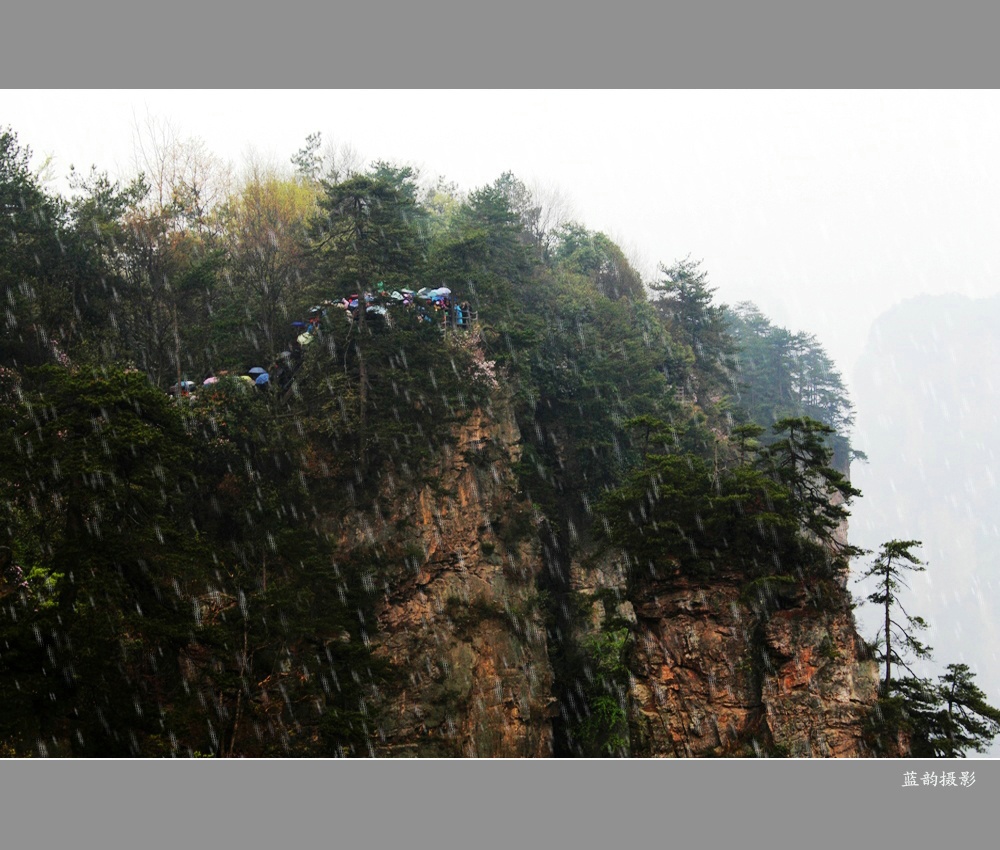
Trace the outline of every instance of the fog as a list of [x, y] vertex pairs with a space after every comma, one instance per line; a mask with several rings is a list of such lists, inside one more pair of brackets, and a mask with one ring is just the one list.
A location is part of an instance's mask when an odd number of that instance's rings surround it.
[[41, 158], [52, 154], [52, 178], [63, 181], [70, 164], [125, 174], [135, 168], [134, 141], [151, 123], [168, 124], [179, 138], [199, 137], [210, 151], [238, 166], [250, 151], [285, 165], [311, 132], [321, 131], [326, 142], [352, 147], [364, 162], [383, 159], [414, 164], [427, 177], [443, 176], [468, 191], [510, 170], [525, 182], [559, 193], [577, 220], [620, 241], [648, 277], [659, 264], [688, 256], [702, 260], [723, 302], [753, 301], [777, 323], [816, 334], [849, 379], [874, 318], [907, 296], [955, 292], [975, 297], [996, 294], [1000, 254], [995, 203], [1000, 175], [995, 165], [1000, 147], [1000, 94], [993, 92], [765, 91], [319, 91], [4, 91], [0, 115]]
[[[1000, 614], [1000, 535], [997, 482], [1000, 478], [1000, 431], [997, 426], [1000, 407], [1000, 298], [974, 300], [956, 296], [922, 296], [904, 302], [877, 320], [855, 376], [859, 414], [857, 442], [870, 455], [870, 463], [855, 465], [852, 482], [865, 494], [853, 511], [852, 536], [854, 543], [874, 550], [888, 538], [920, 540], [924, 544], [914, 552], [926, 563], [926, 572], [914, 575], [901, 599], [908, 613], [924, 617], [930, 625], [921, 639], [933, 647], [933, 662], [916, 665], [918, 674], [935, 679], [949, 663], [968, 663], [992, 705], [1000, 701], [1000, 669], [997, 660]], [[857, 612], [865, 636], [873, 636], [880, 626], [878, 611], [870, 604]], [[873, 589], [860, 584], [853, 589], [859, 597]], [[995, 743], [991, 755], [1000, 755]]]

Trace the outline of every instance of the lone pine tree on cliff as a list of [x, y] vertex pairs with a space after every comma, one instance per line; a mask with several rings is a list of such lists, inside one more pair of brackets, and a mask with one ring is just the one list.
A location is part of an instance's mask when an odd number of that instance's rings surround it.
[[884, 544], [875, 560], [859, 580], [876, 577], [878, 582], [875, 590], [867, 596], [867, 600], [882, 607], [884, 611], [884, 649], [878, 657], [885, 664], [885, 671], [880, 690], [883, 697], [888, 697], [893, 689], [892, 670], [894, 664], [913, 674], [906, 660], [908, 652], [918, 659], [929, 658], [931, 647], [924, 645], [915, 637], [916, 633], [925, 629], [928, 625], [921, 617], [908, 615], [899, 600], [899, 591], [906, 586], [904, 572], [925, 572], [925, 565], [912, 553], [912, 549], [921, 545], [919, 540], [891, 540]]
[[[875, 657], [885, 663], [885, 674], [880, 686], [879, 724], [876, 739], [880, 741], [884, 733], [908, 732], [910, 755], [920, 757], [963, 757], [969, 748], [983, 753], [1000, 731], [1000, 710], [987, 703], [985, 694], [973, 683], [975, 675], [966, 664], [949, 664], [936, 685], [915, 675], [906, 658], [930, 659], [931, 648], [918, 640], [914, 635], [928, 626], [921, 617], [908, 615], [899, 600], [899, 592], [905, 585], [904, 572], [924, 572], [927, 566], [911, 552], [922, 543], [914, 540], [891, 540], [883, 545], [876, 559], [859, 580], [875, 577], [878, 581], [875, 591], [868, 595], [867, 600], [884, 608], [884, 650]], [[906, 670], [907, 675], [893, 674], [893, 666]]]

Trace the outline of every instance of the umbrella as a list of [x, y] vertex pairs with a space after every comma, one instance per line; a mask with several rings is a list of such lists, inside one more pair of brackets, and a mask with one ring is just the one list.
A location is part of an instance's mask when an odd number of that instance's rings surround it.
[[255, 379], [247, 375], [241, 375], [238, 379], [245, 382], [249, 384], [253, 384]]
[[257, 376], [262, 374], [266, 374], [267, 370], [261, 367], [254, 367], [248, 370], [248, 375], [253, 376]]
[[263, 373], [256, 378], [255, 385], [261, 386], [269, 382], [269, 377], [267, 373]]
[[291, 323], [291, 326], [295, 328], [303, 328], [306, 326], [306, 322], [296, 321]]
[[207, 378], [203, 381], [203, 385], [206, 386], [217, 383], [219, 378], [214, 376], [210, 376], [212, 377]]
[[296, 338], [300, 344], [304, 346], [312, 342], [314, 338], [310, 333], [305, 333]]

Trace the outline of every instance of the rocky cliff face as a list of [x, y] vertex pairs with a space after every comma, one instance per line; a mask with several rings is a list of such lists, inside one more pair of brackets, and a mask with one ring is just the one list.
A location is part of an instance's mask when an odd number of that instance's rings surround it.
[[[680, 575], [658, 579], [630, 573], [626, 556], [610, 549], [598, 557], [578, 557], [571, 565], [571, 589], [594, 602], [590, 621], [581, 624], [576, 640], [585, 642], [629, 622], [632, 643], [623, 660], [628, 669], [629, 693], [621, 701], [628, 718], [628, 752], [635, 757], [765, 756], [824, 757], [861, 757], [868, 754], [863, 739], [864, 720], [877, 702], [878, 670], [857, 630], [845, 571], [839, 571], [829, 578], [775, 576], [752, 581], [740, 573], [721, 569], [709, 578], [700, 580]], [[846, 546], [849, 538], [846, 519], [832, 534], [833, 545]]]
[[363, 530], [344, 540], [344, 545], [384, 544], [406, 552], [394, 581], [386, 584], [373, 635], [374, 655], [392, 662], [401, 686], [378, 707], [380, 735], [372, 741], [377, 756], [539, 757], [551, 754], [552, 677], [536, 582], [542, 563], [530, 505], [519, 501], [511, 466], [520, 456], [520, 435], [509, 411], [495, 417], [480, 411], [456, 429], [454, 444], [441, 455], [420, 486], [393, 494], [384, 517], [358, 517], [348, 526]]
[[[371, 735], [373, 752], [379, 756], [544, 757], [554, 754], [553, 719], [581, 716], [581, 705], [559, 704], [570, 699], [580, 683], [554, 681], [551, 653], [559, 649], [546, 639], [544, 601], [537, 584], [544, 568], [542, 518], [520, 494], [512, 467], [520, 457], [520, 434], [506, 405], [489, 414], [480, 411], [454, 430], [455, 442], [439, 456], [420, 485], [387, 492], [388, 507], [379, 514], [344, 518], [342, 547], [380, 546], [404, 553], [393, 577], [372, 591], [382, 596], [370, 634], [375, 656], [392, 663], [399, 685], [372, 708], [379, 732]], [[569, 591], [594, 602], [568, 638], [583, 647], [610, 622], [631, 624], [631, 638], [624, 658], [630, 684], [620, 692], [627, 719], [627, 745], [620, 750], [635, 757], [776, 756], [863, 757], [862, 724], [876, 699], [877, 671], [858, 637], [843, 577], [818, 582], [776, 578], [748, 582], [744, 576], [722, 571], [703, 581], [686, 578], [633, 580], [626, 589], [626, 564], [612, 549], [598, 557], [581, 550], [569, 565]]]
[[877, 672], [858, 639], [846, 592], [837, 581], [810, 587], [799, 581], [763, 580], [749, 584], [738, 575], [721, 573], [704, 582], [678, 577], [671, 581], [644, 581], [634, 585], [630, 594], [635, 617], [634, 640], [631, 662], [631, 755], [679, 757], [760, 755], [764, 756], [847, 757], [865, 755], [861, 734], [863, 718], [876, 700]]

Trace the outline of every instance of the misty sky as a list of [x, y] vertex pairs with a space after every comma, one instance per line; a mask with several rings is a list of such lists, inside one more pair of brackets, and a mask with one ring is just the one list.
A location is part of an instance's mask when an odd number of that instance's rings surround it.
[[688, 256], [702, 260], [721, 302], [754, 301], [775, 323], [816, 334], [849, 381], [873, 319], [901, 299], [921, 293], [993, 294], [999, 291], [1000, 245], [996, 203], [1000, 179], [1000, 93], [932, 91], [480, 91], [17, 91], [0, 93], [0, 125], [10, 125], [37, 156], [53, 154], [55, 176], [94, 164], [115, 174], [132, 172], [135, 130], [149, 119], [168, 121], [180, 138], [199, 137], [209, 150], [238, 167], [250, 149], [285, 165], [310, 132], [321, 131], [325, 140], [352, 146], [367, 162], [381, 158], [418, 166], [426, 177], [444, 176], [468, 191], [511, 170], [526, 183], [560, 191], [575, 217], [591, 229], [606, 231], [634, 255], [647, 278], [659, 264]]

